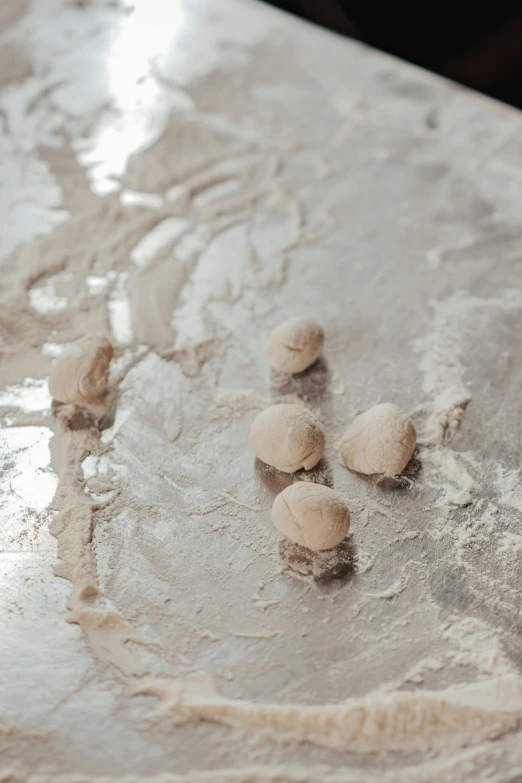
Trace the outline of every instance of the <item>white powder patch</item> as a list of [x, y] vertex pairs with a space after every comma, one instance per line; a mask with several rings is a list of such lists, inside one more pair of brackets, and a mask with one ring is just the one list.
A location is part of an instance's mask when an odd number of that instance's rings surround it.
[[[16, 139], [16, 130], [11, 126], [14, 135], [7, 137], [0, 129], [0, 181], [10, 185], [0, 188], [0, 212], [3, 216], [0, 237], [0, 259], [6, 257], [22, 244], [48, 232], [67, 219], [69, 213], [59, 209], [62, 199], [62, 192], [61, 188], [47, 163], [37, 158], [35, 153], [19, 148], [20, 136]], [[27, 116], [27, 103], [31, 103], [34, 96], [27, 97], [22, 94], [20, 100], [13, 112], [24, 127], [33, 126], [36, 118]], [[14, 86], [8, 90], [3, 90], [0, 102], [0, 114], [8, 111], [4, 100], [8, 94], [14, 101], [20, 88]], [[9, 112], [6, 118], [9, 125]]]
[[470, 490], [462, 490], [450, 499], [450, 503], [456, 506], [463, 507], [468, 506], [472, 504], [473, 500]]
[[176, 441], [180, 436], [182, 429], [182, 413], [178, 406], [172, 409], [164, 424], [163, 430], [166, 434], [168, 439], [172, 442]]
[[42, 314], [57, 312], [65, 309], [69, 303], [67, 297], [58, 295], [55, 286], [60, 275], [54, 275], [47, 279], [43, 284], [34, 287], [29, 290], [28, 295], [31, 306], [38, 312]]
[[267, 397], [252, 389], [230, 389], [218, 388], [214, 395], [215, 408], [211, 412], [212, 418], [220, 418], [232, 416], [256, 409], [262, 409], [278, 403], [304, 404], [301, 399], [297, 394], [280, 395], [276, 397]]
[[133, 341], [134, 335], [131, 310], [127, 290], [127, 285], [128, 273], [124, 272], [118, 274], [116, 285], [107, 303], [108, 314], [112, 334], [116, 343], [120, 345], [130, 345]]
[[130, 256], [132, 261], [138, 268], [142, 268], [154, 258], [161, 250], [181, 236], [190, 226], [190, 221], [184, 218], [176, 218], [172, 217], [166, 219], [159, 223], [141, 239], [131, 252]]
[[493, 539], [499, 523], [498, 509], [491, 503], [486, 506], [485, 511], [478, 517], [469, 516], [457, 529], [457, 559], [462, 564], [473, 549], [479, 550]]
[[472, 495], [478, 488], [478, 484], [469, 471], [469, 462], [465, 453], [458, 453], [446, 447], [434, 447], [436, 448], [422, 450], [422, 459], [424, 464], [433, 468], [435, 472], [435, 480], [428, 478], [428, 483], [441, 491], [436, 503], [437, 507], [444, 507], [450, 504], [467, 506], [472, 500]]
[[387, 589], [379, 593], [372, 593], [370, 597], [384, 599], [392, 599], [396, 597], [406, 590], [411, 577], [407, 570], [407, 564], [402, 568], [402, 572], [399, 578]]
[[467, 617], [446, 626], [443, 631], [443, 638], [459, 648], [457, 652], [451, 652], [447, 654], [454, 664], [460, 666], [467, 666], [471, 665], [477, 668], [480, 672], [489, 676], [502, 676], [516, 673], [516, 667], [511, 662], [503, 650], [500, 639], [501, 631], [494, 629], [477, 618]]
[[214, 335], [208, 325], [205, 316], [206, 309], [210, 301], [219, 299], [228, 303], [233, 302], [240, 296], [244, 284], [251, 278], [248, 266], [245, 261], [249, 254], [248, 227], [244, 222], [226, 230], [211, 240], [200, 256], [196, 267], [184, 288], [182, 305], [175, 312], [172, 324], [177, 333], [176, 348], [181, 348], [189, 341], [201, 341]]
[[413, 341], [414, 350], [421, 355], [420, 366], [423, 373], [423, 390], [432, 400], [430, 414], [418, 441], [426, 445], [441, 445], [449, 441], [458, 428], [466, 406], [472, 398], [465, 377], [466, 370], [464, 359], [466, 341], [474, 338], [487, 327], [491, 315], [498, 311], [510, 312], [522, 308], [522, 294], [513, 290], [492, 298], [479, 298], [463, 292], [456, 292], [445, 300], [432, 302], [434, 316], [432, 329], [428, 334]]
[[123, 205], [138, 206], [146, 206], [152, 209], [160, 209], [163, 205], [163, 199], [158, 195], [151, 193], [134, 191], [130, 189], [125, 189], [120, 192], [120, 201]]
[[500, 495], [500, 502], [504, 505], [522, 512], [522, 487], [519, 470], [508, 471], [498, 464], [496, 471], [496, 485]]
[[35, 379], [26, 377], [22, 385], [7, 386], [0, 390], [0, 408], [16, 408], [22, 412], [26, 413], [47, 410], [53, 402], [48, 387], [47, 379]]
[[252, 224], [250, 239], [253, 248], [259, 260], [266, 261], [291, 247], [297, 243], [300, 237], [300, 231], [302, 219], [298, 202], [294, 199], [277, 192], [269, 195], [256, 211]]
[[413, 667], [409, 670], [403, 679], [403, 683], [411, 682], [417, 684], [423, 684], [426, 672], [440, 672], [444, 667], [444, 663], [435, 658], [428, 657], [422, 659]]
[[501, 536], [501, 539], [496, 552], [507, 559], [517, 558], [522, 555], [522, 535], [520, 535], [508, 532], [504, 532]]
[[67, 345], [55, 343], [47, 342], [42, 345], [42, 355], [48, 358], [55, 359], [62, 355]]
[[85, 278], [85, 282], [89, 292], [92, 295], [98, 295], [102, 293], [106, 290], [108, 283], [108, 279], [102, 276], [94, 275], [89, 275]]

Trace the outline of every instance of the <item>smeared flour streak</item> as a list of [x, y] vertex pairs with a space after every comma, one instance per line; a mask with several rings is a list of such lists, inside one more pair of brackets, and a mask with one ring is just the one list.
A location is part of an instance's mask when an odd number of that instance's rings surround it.
[[448, 443], [458, 428], [466, 407], [472, 398], [465, 380], [466, 369], [464, 359], [466, 342], [472, 340], [486, 328], [490, 318], [496, 311], [510, 312], [522, 309], [522, 296], [519, 291], [511, 290], [490, 298], [479, 298], [461, 291], [455, 293], [445, 300], [432, 302], [434, 314], [432, 328], [428, 334], [413, 341], [414, 350], [421, 355], [420, 366], [424, 376], [423, 391], [432, 399], [430, 414], [423, 430], [420, 434], [419, 443], [429, 446]]

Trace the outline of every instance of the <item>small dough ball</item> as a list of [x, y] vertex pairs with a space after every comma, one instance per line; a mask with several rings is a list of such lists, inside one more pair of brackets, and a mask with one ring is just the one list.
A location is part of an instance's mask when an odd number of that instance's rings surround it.
[[416, 443], [416, 431], [411, 418], [396, 405], [389, 403], [382, 403], [374, 406], [365, 412], [356, 417], [343, 436], [340, 446], [342, 461], [351, 470], [368, 475], [381, 474], [392, 476], [399, 475], [411, 459]]
[[278, 404], [269, 407], [257, 415], [251, 427], [249, 439], [252, 450], [259, 459], [269, 465], [287, 473], [292, 473], [301, 468], [310, 469], [316, 465], [324, 454], [325, 442], [325, 432], [317, 417], [308, 409], [296, 404]]
[[270, 337], [265, 350], [265, 354], [272, 368], [279, 371], [290, 373], [298, 373], [303, 371], [316, 361], [321, 352], [324, 341], [324, 332], [321, 326], [313, 319], [305, 317], [295, 317], [285, 321], [275, 328]]
[[326, 486], [308, 482], [299, 481], [289, 486], [276, 497], [272, 509], [272, 520], [275, 526], [291, 540], [312, 550], [330, 549], [340, 543], [347, 535], [350, 524], [350, 513], [348, 507], [338, 494]]
[[63, 403], [72, 403], [90, 401], [99, 399], [107, 390], [109, 365], [113, 355], [113, 348], [111, 344], [104, 336], [87, 336], [75, 342], [57, 362], [50, 375], [49, 388], [54, 399]]

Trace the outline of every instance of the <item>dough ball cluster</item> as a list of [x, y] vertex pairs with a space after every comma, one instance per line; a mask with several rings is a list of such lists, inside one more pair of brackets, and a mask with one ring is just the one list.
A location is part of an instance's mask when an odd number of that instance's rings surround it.
[[394, 476], [401, 473], [412, 457], [416, 444], [416, 430], [410, 417], [394, 404], [385, 403], [374, 406], [356, 417], [344, 434], [340, 446], [341, 457], [344, 464], [351, 470], [368, 475], [381, 474], [388, 476]]
[[350, 513], [348, 507], [339, 495], [331, 489], [323, 485], [300, 481], [289, 486], [276, 497], [272, 509], [272, 523], [291, 540], [312, 550], [323, 550], [332, 548], [341, 542], [347, 535], [350, 524]]
[[[251, 447], [256, 456], [265, 463], [286, 473], [293, 473], [302, 468], [310, 471], [323, 456], [325, 447], [325, 431], [318, 419], [308, 408], [293, 404], [275, 404], [258, 414], [252, 425], [249, 438]], [[287, 487], [275, 499], [272, 509], [272, 521], [290, 540], [314, 551], [332, 549], [344, 539], [349, 529], [350, 515], [348, 508], [340, 496], [328, 487], [307, 481], [299, 481]], [[302, 372], [314, 363], [320, 354], [324, 341], [324, 330], [314, 319], [302, 317], [290, 319], [280, 324], [271, 334], [265, 352], [271, 367], [278, 371], [294, 374]]]
[[[342, 462], [353, 471], [370, 475], [396, 476], [402, 472], [412, 457], [416, 444], [416, 432], [411, 418], [394, 404], [386, 403], [374, 406], [356, 418], [344, 434], [340, 446]], [[328, 487], [306, 481], [298, 481], [285, 488], [275, 499], [272, 509], [272, 521], [290, 540], [312, 550], [326, 550], [337, 546], [348, 534], [350, 523], [350, 513], [347, 505], [339, 495]], [[323, 455], [325, 446], [325, 431], [312, 412], [298, 405], [280, 404], [271, 406], [257, 416], [250, 431], [250, 445], [257, 457], [267, 464], [287, 473], [292, 473], [301, 468], [308, 470], [314, 467]], [[316, 321], [310, 318], [292, 318], [282, 323], [272, 332], [265, 350], [268, 361], [273, 369], [293, 374], [305, 371], [318, 357], [324, 344], [324, 331]]]
[[325, 444], [325, 432], [318, 418], [309, 410], [299, 405], [289, 404], [277, 404], [265, 409], [255, 418], [250, 431], [250, 445], [255, 455], [265, 463], [287, 473], [292, 473], [302, 468], [309, 470], [315, 466], [324, 454]]
[[54, 399], [63, 403], [74, 403], [99, 400], [106, 392], [108, 387], [109, 366], [113, 355], [113, 348], [110, 342], [103, 336], [88, 336], [79, 340], [69, 347], [66, 352], [56, 363], [50, 375], [49, 388]]
[[294, 374], [302, 372], [314, 363], [320, 354], [324, 343], [324, 332], [322, 328], [314, 319], [306, 317], [297, 317], [286, 320], [274, 329], [268, 341], [265, 351], [266, 356], [271, 367], [275, 370]]

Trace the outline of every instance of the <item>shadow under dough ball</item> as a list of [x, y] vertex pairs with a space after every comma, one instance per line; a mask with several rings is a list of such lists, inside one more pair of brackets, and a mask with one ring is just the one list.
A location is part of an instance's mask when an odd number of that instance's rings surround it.
[[263, 462], [286, 473], [293, 473], [301, 468], [310, 469], [316, 465], [324, 454], [325, 442], [325, 432], [317, 417], [308, 409], [295, 404], [277, 404], [265, 409], [255, 418], [250, 431], [249, 440], [252, 451]]
[[416, 444], [416, 431], [411, 418], [396, 405], [389, 403], [383, 403], [374, 406], [365, 412], [356, 417], [343, 436], [340, 445], [341, 458], [344, 465], [353, 471], [369, 475], [382, 474], [386, 476], [394, 476], [401, 473], [412, 457]]
[[285, 489], [275, 498], [271, 515], [274, 525], [291, 540], [314, 551], [330, 549], [339, 544], [347, 535], [350, 524], [350, 513], [347, 506], [339, 495], [328, 487], [308, 482], [296, 482]]

